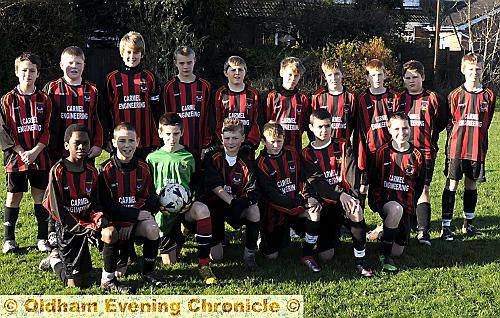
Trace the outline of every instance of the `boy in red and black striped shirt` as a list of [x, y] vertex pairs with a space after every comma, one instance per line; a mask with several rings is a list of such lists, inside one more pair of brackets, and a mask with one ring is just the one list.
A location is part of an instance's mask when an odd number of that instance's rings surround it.
[[326, 109], [318, 109], [311, 114], [309, 127], [316, 137], [302, 152], [302, 160], [307, 181], [313, 188], [323, 203], [317, 247], [320, 260], [327, 261], [334, 257], [334, 249], [339, 243], [341, 226], [345, 225], [351, 232], [353, 243], [356, 269], [362, 277], [372, 277], [373, 273], [365, 261], [366, 233], [366, 227], [363, 210], [358, 199], [359, 193], [359, 172], [349, 142], [343, 138], [331, 139], [332, 130], [331, 125], [331, 116]]
[[143, 263], [142, 276], [144, 280], [154, 286], [161, 286], [163, 281], [154, 271], [156, 257], [158, 252], [160, 233], [158, 225], [155, 220], [153, 215], [159, 211], [159, 202], [153, 182], [151, 170], [148, 164], [134, 156], [137, 145], [137, 138], [134, 127], [128, 123], [121, 123], [115, 128], [112, 142], [117, 151], [111, 158], [100, 165], [99, 172], [100, 201], [109, 215], [111, 222], [118, 231], [120, 250], [120, 254], [117, 271], [121, 275], [125, 275], [129, 253], [129, 245], [133, 245], [136, 237], [144, 241], [143, 248]]
[[36, 88], [35, 83], [40, 74], [41, 61], [39, 57], [30, 53], [24, 53], [15, 59], [15, 72], [20, 84], [1, 98], [0, 143], [4, 152], [4, 163], [7, 182], [6, 186], [7, 194], [4, 212], [4, 234], [3, 253], [13, 252], [17, 247], [15, 239], [15, 225], [18, 219], [20, 203], [23, 197], [23, 193], [28, 191], [28, 179], [31, 186], [31, 190], [34, 202], [34, 210], [38, 225], [37, 242], [37, 247], [41, 252], [51, 251], [47, 241], [48, 231], [48, 214], [41, 204], [48, 181], [48, 172], [50, 168], [50, 160], [46, 148], [50, 140], [49, 126], [52, 110], [52, 104], [48, 96]]
[[226, 118], [223, 123], [221, 137], [224, 148], [218, 148], [206, 154], [204, 160], [206, 195], [204, 201], [210, 209], [212, 221], [212, 230], [213, 245], [210, 256], [214, 260], [220, 260], [223, 256], [222, 243], [224, 239], [225, 231], [224, 225], [226, 221], [235, 229], [245, 224], [245, 246], [243, 258], [247, 269], [253, 271], [258, 269], [255, 256], [259, 231], [260, 213], [257, 203], [258, 199], [253, 161], [241, 155], [240, 148], [245, 139], [243, 123], [237, 118]]
[[494, 114], [496, 98], [491, 90], [482, 86], [482, 78], [484, 62], [481, 55], [470, 53], [462, 57], [461, 70], [465, 77], [465, 83], [451, 92], [448, 97], [448, 110], [450, 118], [446, 148], [446, 162], [445, 173], [447, 180], [442, 199], [442, 230], [441, 237], [447, 241], [452, 241], [454, 237], [450, 227], [453, 215], [455, 196], [459, 181], [465, 174], [464, 189], [464, 221], [461, 232], [470, 236], [483, 234], [479, 230], [475, 229], [472, 223], [475, 216], [475, 209], [477, 201], [477, 182], [480, 178], [484, 167], [488, 144], [488, 130]]
[[88, 158], [92, 160], [100, 155], [102, 151], [104, 140], [103, 128], [99, 116], [100, 107], [98, 95], [98, 91], [96, 85], [83, 79], [82, 76], [85, 64], [85, 55], [81, 48], [74, 46], [70, 46], [63, 50], [61, 57], [60, 66], [64, 74], [61, 78], [50, 82], [45, 85], [44, 90], [50, 97], [53, 105], [53, 113], [51, 117], [52, 121], [50, 125], [51, 137], [49, 150], [53, 163], [66, 156], [63, 144], [63, 136], [67, 127], [72, 124], [82, 124], [88, 127], [91, 135], [91, 147]]
[[285, 145], [292, 147], [299, 153], [302, 151], [302, 133], [306, 130], [308, 121], [307, 116], [309, 112], [309, 102], [306, 95], [296, 88], [301, 76], [306, 70], [298, 58], [293, 57], [289, 57], [282, 60], [280, 64], [280, 75], [283, 81], [281, 89], [271, 91], [268, 95], [265, 113], [263, 116], [263, 122], [275, 121], [283, 126]]
[[257, 159], [257, 176], [258, 184], [262, 192], [262, 200], [260, 200], [260, 208], [263, 218], [261, 229], [261, 235], [262, 239], [260, 248], [267, 259], [274, 259], [278, 257], [279, 250], [289, 244], [289, 226], [297, 232], [306, 232], [303, 244], [301, 261], [310, 271], [319, 272], [320, 268], [313, 257], [313, 250], [318, 239], [321, 205], [310, 193], [310, 189], [305, 182], [299, 154], [291, 147], [284, 147], [285, 140], [285, 133], [283, 127], [277, 122], [267, 122], [263, 128], [263, 138], [264, 148]]
[[[335, 58], [323, 61], [321, 66], [327, 85], [319, 89], [312, 95], [311, 106], [312, 111], [322, 108], [327, 110], [332, 116], [332, 138], [342, 138], [350, 141], [352, 133], [356, 129], [357, 117], [357, 102], [355, 94], [350, 91], [343, 85], [342, 80], [344, 71], [341, 60]], [[312, 140], [314, 137], [311, 133], [308, 137]]]
[[141, 60], [145, 53], [145, 43], [143, 37], [137, 32], [130, 31], [120, 40], [120, 54], [124, 63], [120, 69], [113, 71], [107, 75], [105, 93], [105, 106], [107, 111], [106, 128], [106, 135], [109, 142], [112, 138], [113, 127], [122, 122], [126, 122], [130, 123], [136, 127], [137, 136], [139, 139], [139, 144], [136, 152], [136, 156], [144, 160], [149, 153], [157, 148], [160, 144], [160, 140], [157, 133], [158, 121], [161, 113], [160, 98], [160, 90], [158, 81], [153, 73], [143, 67]]
[[409, 142], [414, 146], [420, 149], [424, 154], [426, 163], [425, 180], [425, 186], [416, 208], [416, 212], [413, 216], [412, 223], [416, 216], [417, 231], [418, 229], [417, 240], [422, 244], [431, 246], [429, 232], [430, 220], [431, 216], [430, 193], [430, 189], [438, 147], [437, 144], [440, 132], [446, 127], [447, 121], [447, 113], [445, 103], [440, 99], [436, 93], [424, 88], [422, 84], [425, 79], [424, 65], [418, 61], [412, 60], [407, 62], [403, 66], [403, 78], [406, 89], [401, 95], [400, 103], [396, 110], [403, 112], [408, 115], [410, 127], [409, 134]]
[[244, 81], [247, 70], [246, 62], [240, 56], [230, 56], [224, 64], [224, 75], [228, 78], [228, 83], [218, 89], [215, 95], [215, 120], [216, 128], [215, 133], [222, 144], [222, 129], [225, 118], [238, 118], [244, 126], [244, 131], [245, 139], [240, 150], [243, 155], [246, 155], [253, 160], [255, 156], [255, 150], [258, 148], [260, 140], [260, 132], [258, 124], [259, 102], [258, 91], [247, 84]]
[[382, 270], [395, 273], [398, 269], [393, 259], [402, 255], [404, 248], [407, 244], [410, 232], [409, 216], [415, 213], [416, 204], [423, 191], [426, 176], [425, 159], [424, 153], [408, 142], [410, 129], [408, 116], [404, 113], [395, 113], [390, 116], [388, 123], [389, 132], [392, 136], [392, 140], [378, 148], [371, 163], [369, 203], [371, 209], [379, 213], [383, 220], [383, 233], [381, 237], [382, 253], [380, 257], [382, 265]]
[[383, 62], [377, 59], [373, 59], [367, 63], [366, 68], [367, 79], [370, 85], [358, 98], [358, 130], [359, 136], [358, 159], [358, 165], [362, 173], [361, 183], [361, 192], [364, 196], [367, 192], [366, 186], [368, 182], [369, 171], [366, 171], [369, 167], [368, 163], [373, 157], [377, 149], [390, 140], [390, 135], [387, 128], [387, 121], [389, 117], [399, 105], [399, 95], [393, 90], [384, 86], [384, 82], [386, 78], [386, 71]]
[[184, 46], [180, 46], [174, 53], [174, 61], [179, 73], [174, 78], [167, 82], [163, 88], [163, 97], [164, 113], [171, 112], [177, 113], [183, 120], [184, 133], [181, 142], [194, 156], [197, 163], [199, 163], [203, 152], [210, 144], [212, 140], [212, 136], [210, 118], [210, 101], [211, 86], [209, 82], [204, 79], [193, 74], [193, 71], [196, 60], [195, 53], [191, 48]]

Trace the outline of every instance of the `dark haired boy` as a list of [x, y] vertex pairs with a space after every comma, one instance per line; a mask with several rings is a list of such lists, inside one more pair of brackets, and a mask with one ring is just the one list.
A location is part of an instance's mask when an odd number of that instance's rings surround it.
[[365, 257], [366, 235], [366, 226], [363, 211], [358, 198], [359, 188], [359, 174], [352, 151], [347, 140], [340, 138], [332, 139], [331, 116], [326, 109], [318, 109], [311, 114], [309, 129], [314, 133], [315, 139], [302, 151], [302, 158], [307, 180], [320, 198], [323, 204], [317, 247], [320, 260], [327, 261], [333, 258], [335, 249], [339, 242], [341, 225], [345, 225], [350, 230], [353, 242], [356, 271], [363, 277], [372, 277], [373, 273], [366, 263]]
[[143, 241], [143, 261], [142, 278], [148, 283], [155, 286], [161, 286], [164, 282], [154, 271], [159, 242], [159, 228], [153, 216], [159, 209], [159, 204], [153, 182], [152, 174], [148, 164], [134, 156], [138, 141], [134, 127], [128, 123], [122, 123], [115, 127], [113, 135], [113, 147], [118, 150], [111, 158], [102, 163], [99, 169], [99, 175], [100, 201], [110, 217], [110, 221], [117, 230], [120, 248], [120, 259], [116, 270], [121, 275], [125, 275], [129, 253], [129, 245], [133, 245], [136, 239]]
[[60, 160], [50, 170], [49, 184], [43, 204], [55, 221], [55, 228], [57, 236], [57, 249], [54, 249], [50, 255], [41, 261], [39, 266], [43, 271], [52, 269], [67, 287], [82, 287], [88, 285], [87, 277], [92, 268], [92, 263], [88, 243], [91, 236], [100, 238], [104, 243], [102, 252], [104, 263], [101, 279], [101, 290], [122, 293], [127, 293], [130, 289], [118, 281], [115, 276], [117, 260], [117, 241], [118, 233], [103, 214], [98, 197], [98, 175], [96, 169], [85, 162], [90, 146], [89, 132], [86, 126], [72, 123], [66, 130], [64, 136], [64, 147], [69, 153], [68, 157]]
[[301, 262], [312, 272], [319, 272], [320, 268], [313, 257], [313, 251], [317, 241], [320, 222], [321, 205], [311, 194], [305, 182], [299, 154], [292, 147], [284, 147], [285, 132], [281, 125], [275, 122], [267, 122], [263, 128], [263, 138], [264, 148], [257, 159], [257, 176], [258, 184], [262, 192], [260, 203], [263, 219], [261, 229], [261, 235], [262, 239], [260, 249], [268, 260], [277, 258], [279, 251], [289, 242], [289, 227], [305, 234], [302, 250]]
[[50, 141], [49, 126], [52, 110], [52, 104], [48, 96], [36, 88], [35, 83], [40, 74], [41, 61], [39, 57], [31, 53], [24, 53], [15, 59], [15, 73], [19, 81], [18, 85], [2, 97], [1, 101], [0, 136], [0, 144], [4, 153], [4, 163], [6, 175], [6, 200], [4, 212], [4, 241], [2, 250], [3, 254], [15, 251], [18, 246], [15, 240], [15, 227], [19, 213], [19, 208], [24, 192], [28, 192], [28, 180], [30, 185], [34, 203], [34, 212], [38, 224], [36, 245], [39, 251], [44, 252], [50, 251], [50, 247], [47, 241], [48, 233], [48, 214], [42, 205], [43, 196], [48, 182], [48, 171], [50, 167], [50, 160], [46, 148]]
[[388, 126], [392, 139], [377, 150], [371, 164], [371, 169], [369, 199], [369, 204], [372, 210], [378, 212], [383, 220], [383, 232], [381, 239], [382, 252], [380, 256], [383, 271], [397, 273], [398, 268], [393, 258], [401, 256], [408, 241], [410, 230], [409, 217], [415, 213], [415, 207], [424, 187], [426, 174], [424, 153], [408, 142], [410, 129], [408, 116], [403, 113], [394, 113], [389, 117]]
[[160, 213], [156, 214], [156, 220], [160, 227], [161, 235], [159, 248], [163, 263], [167, 265], [176, 263], [183, 241], [181, 230], [181, 223], [192, 233], [194, 233], [197, 244], [199, 273], [206, 285], [216, 284], [217, 280], [209, 265], [210, 246], [212, 239], [212, 223], [210, 211], [206, 205], [196, 200], [199, 181], [195, 175], [195, 160], [193, 156], [180, 142], [184, 131], [181, 118], [178, 114], [170, 112], [164, 114], [160, 117], [158, 133], [164, 143], [163, 147], [149, 154], [146, 161], [151, 167], [153, 175], [153, 181], [158, 194], [168, 183], [176, 183], [182, 185], [191, 195], [193, 203], [178, 213]]
[[243, 256], [245, 267], [252, 272], [258, 269], [255, 256], [259, 231], [260, 213], [257, 203], [258, 197], [256, 186], [254, 167], [246, 155], [241, 156], [240, 149], [245, 139], [243, 123], [237, 118], [226, 118], [223, 123], [221, 137], [224, 149], [218, 148], [207, 154], [204, 159], [206, 195], [204, 202], [208, 205], [212, 213], [213, 231], [213, 246], [211, 252], [212, 260], [219, 260], [223, 258], [222, 242], [225, 236], [225, 222], [229, 223], [235, 230], [245, 223], [245, 246]]

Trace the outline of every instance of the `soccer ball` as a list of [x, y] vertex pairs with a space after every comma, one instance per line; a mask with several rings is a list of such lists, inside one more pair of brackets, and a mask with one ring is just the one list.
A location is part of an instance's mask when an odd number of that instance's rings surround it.
[[186, 205], [190, 203], [190, 197], [189, 193], [182, 185], [175, 183], [169, 183], [159, 191], [159, 201], [162, 208], [161, 210], [164, 214], [177, 213], [181, 211], [184, 207]]

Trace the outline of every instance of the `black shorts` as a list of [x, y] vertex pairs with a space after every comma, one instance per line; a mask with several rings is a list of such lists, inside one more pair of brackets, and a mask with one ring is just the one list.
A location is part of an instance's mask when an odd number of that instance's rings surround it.
[[[475, 181], [479, 179], [481, 175], [482, 166], [484, 166], [484, 163], [476, 161], [469, 160], [453, 159], [449, 159], [446, 161], [444, 173], [447, 178], [453, 180], [461, 180], [464, 175], [468, 178]], [[483, 173], [483, 179], [484, 177], [484, 171]]]
[[72, 279], [88, 273], [92, 271], [92, 262], [88, 244], [89, 240], [89, 236], [95, 236], [96, 232], [85, 233], [77, 235], [68, 231], [65, 231], [59, 223], [56, 223], [57, 243], [59, 251], [59, 255], [62, 261], [67, 280], [68, 279]]
[[283, 249], [290, 245], [290, 228], [294, 229], [295, 232], [301, 237], [305, 232], [305, 221], [308, 219], [304, 217], [290, 216], [286, 215], [286, 221], [282, 224], [274, 227], [272, 232], [261, 231], [261, 243], [259, 248], [265, 255], [269, 255], [278, 252]]
[[426, 172], [425, 181], [424, 185], [430, 186], [430, 185], [432, 181], [435, 165], [435, 160], [433, 159], [426, 159], [425, 161], [426, 165], [426, 169], [425, 174]]
[[[405, 246], [408, 244], [410, 236], [410, 223], [411, 219], [409, 214], [408, 214], [406, 210], [404, 210], [400, 221], [397, 230], [396, 236], [394, 242], [395, 243], [401, 246]], [[383, 209], [382, 209], [378, 211], [378, 213], [384, 221], [387, 215], [383, 212]]]
[[231, 212], [228, 205], [220, 199], [215, 199], [204, 202], [208, 207], [210, 211], [212, 226], [212, 236], [213, 246], [214, 246], [224, 241], [225, 237], [225, 221], [234, 229], [238, 229], [245, 223], [245, 219], [242, 219], [243, 209], [237, 213]]
[[342, 224], [346, 223], [345, 220], [346, 219], [344, 211], [340, 203], [336, 204], [324, 204], [321, 213], [319, 234], [317, 244], [317, 251], [321, 252], [329, 250], [338, 246], [340, 242], [340, 231]]
[[15, 172], [6, 172], [6, 178], [7, 192], [15, 193], [28, 191], [28, 180], [31, 187], [43, 190], [47, 189], [49, 172], [45, 170], [27, 170], [29, 171]]

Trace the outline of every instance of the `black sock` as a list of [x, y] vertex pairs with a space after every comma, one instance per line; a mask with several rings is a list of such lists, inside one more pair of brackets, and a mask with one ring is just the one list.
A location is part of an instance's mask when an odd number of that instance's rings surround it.
[[451, 224], [451, 221], [453, 217], [453, 213], [455, 204], [455, 199], [456, 191], [451, 191], [447, 189], [444, 189], [442, 197], [442, 220], [443, 226], [448, 226], [448, 228]]
[[473, 190], [471, 190], [465, 189], [464, 194], [463, 200], [464, 214], [464, 226], [467, 227], [468, 225], [472, 225], [473, 220], [475, 217], [475, 210], [477, 202], [477, 189]]
[[131, 239], [126, 241], [118, 241], [118, 245], [117, 268], [121, 268], [127, 266], [131, 248], [131, 245], [133, 250], [134, 246], [134, 243]]
[[19, 213], [19, 207], [15, 208], [9, 207], [5, 207], [4, 210], [4, 235], [5, 233], [4, 241], [7, 240], [15, 240], [15, 226], [18, 219]]
[[42, 204], [34, 204], [34, 208], [35, 216], [37, 220], [37, 239], [47, 239], [48, 237], [48, 220], [49, 216], [48, 213]]
[[245, 246], [248, 250], [252, 250], [253, 251], [257, 249], [257, 243], [259, 232], [259, 222], [252, 222], [248, 220], [246, 221], [245, 240]]
[[118, 244], [112, 244], [104, 243], [103, 248], [103, 252], [102, 252], [104, 264], [104, 270], [109, 273], [113, 273], [115, 272], [117, 267], [118, 253]]
[[417, 205], [416, 209], [417, 227], [419, 231], [427, 231], [429, 230], [431, 215], [431, 207], [430, 203], [426, 202], [424, 202]]
[[158, 240], [147, 240], [144, 242], [143, 249], [143, 274], [149, 273], [149, 272], [153, 271], [155, 267], [155, 263], [158, 252], [159, 245], [160, 239], [156, 239]]
[[49, 215], [48, 222], [48, 233], [55, 232], [55, 220], [51, 217]]
[[353, 242], [353, 246], [355, 250], [355, 257], [358, 258], [363, 258], [365, 253], [366, 243], [366, 226], [364, 218], [362, 221], [358, 222], [354, 222], [350, 220], [349, 221], [349, 225]]
[[196, 230], [195, 239], [197, 243], [198, 253], [198, 257], [201, 262], [200, 263], [206, 264], [208, 261], [212, 239], [212, 222], [210, 217], [207, 217], [196, 221]]
[[383, 228], [383, 233], [381, 239], [382, 248], [384, 256], [389, 257], [391, 254], [393, 245], [397, 230], [396, 228], [389, 228], [384, 225]]
[[365, 194], [361, 194], [361, 192], [358, 196], [358, 198], [360, 202], [360, 206], [364, 209], [366, 204], [366, 199], [367, 195]]
[[68, 281], [64, 267], [63, 262], [58, 262], [60, 263], [55, 264], [53, 268], [54, 271], [57, 277], [59, 277], [65, 286], [67, 285], [67, 281]]
[[315, 246], [317, 242], [320, 225], [320, 223], [319, 222], [315, 222], [308, 219], [306, 219], [305, 222], [305, 236], [303, 244], [302, 253], [303, 256], [312, 256], [314, 247]]

